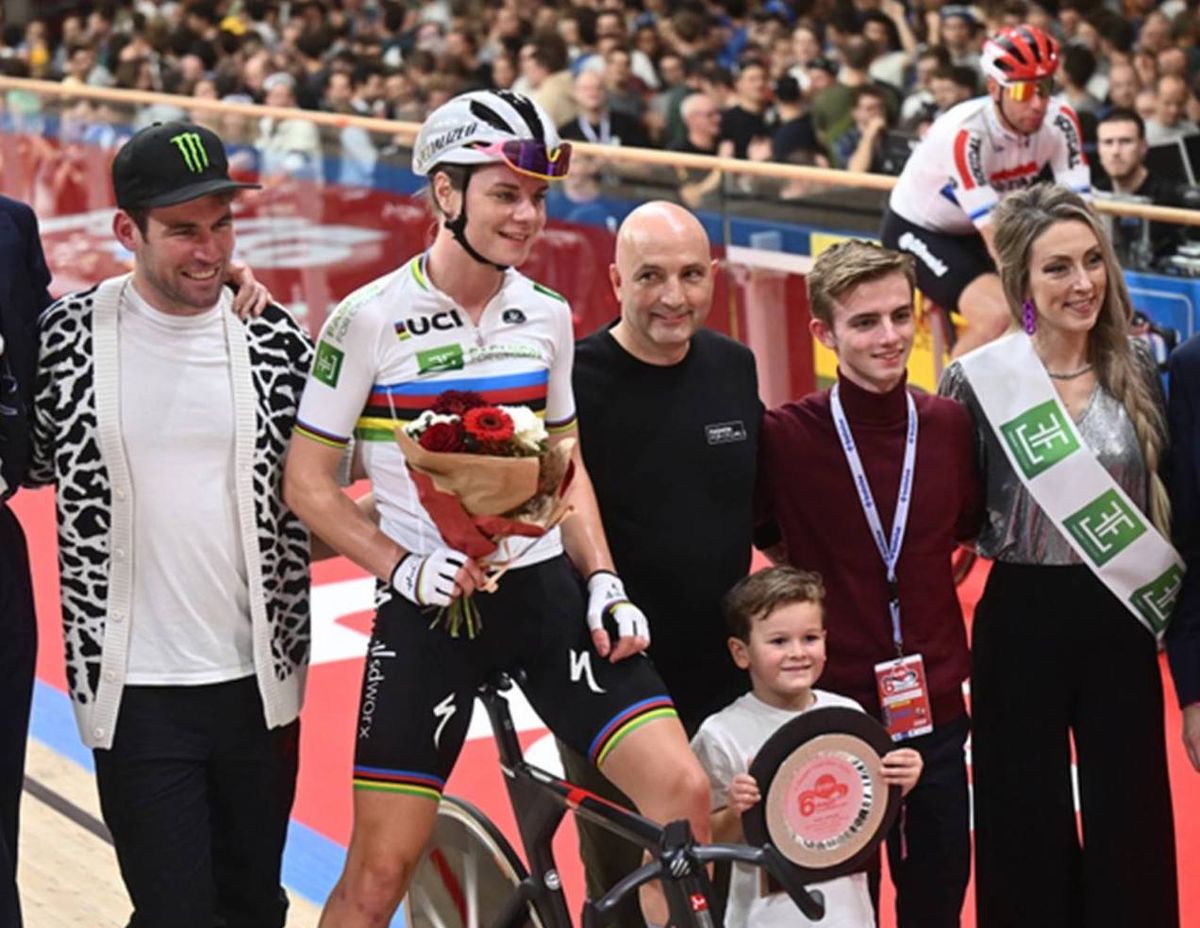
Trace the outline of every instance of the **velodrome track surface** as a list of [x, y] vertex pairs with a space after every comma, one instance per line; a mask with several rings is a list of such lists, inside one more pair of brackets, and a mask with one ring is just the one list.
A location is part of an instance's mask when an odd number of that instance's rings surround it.
[[[47, 490], [19, 493], [14, 506], [28, 534], [34, 567], [41, 639], [32, 737], [31, 794], [26, 797], [26, 827], [47, 831], [24, 836], [22, 881], [31, 927], [124, 925], [121, 894], [108, 846], [95, 840], [71, 860], [77, 876], [65, 881], [39, 868], [38, 848], [62, 841], [49, 833], [69, 820], [79, 830], [94, 802], [90, 753], [80, 745], [65, 690], [58, 602], [52, 495]], [[291, 924], [315, 924], [315, 910], [337, 878], [351, 822], [350, 766], [361, 662], [370, 625], [371, 581], [342, 559], [317, 564], [314, 571], [314, 655], [302, 725], [300, 781], [285, 863], [285, 881], [297, 900]], [[1166, 720], [1176, 815], [1184, 926], [1200, 926], [1200, 893], [1188, 877], [1200, 870], [1200, 848], [1196, 839], [1200, 814], [1200, 775], [1191, 770], [1178, 739], [1179, 715], [1164, 667], [1168, 707]], [[470, 739], [447, 789], [480, 805], [511, 836], [516, 835], [483, 712], [476, 712]], [[543, 767], [554, 764], [553, 745], [539, 720], [522, 704], [516, 705], [516, 716], [523, 745]], [[569, 821], [558, 837], [557, 851], [568, 893], [579, 899], [581, 877], [574, 848], [574, 831]], [[89, 906], [88, 880], [112, 900], [110, 920]], [[979, 568], [962, 589], [968, 614], [982, 587], [984, 572]], [[1096, 670], [1113, 676], [1115, 698], [1119, 698], [1120, 656], [1115, 654], [1112, 666]], [[892, 926], [889, 898], [885, 896], [883, 926]], [[1113, 750], [1120, 750], [1119, 733], [1113, 732]], [[969, 903], [963, 925], [973, 926]], [[74, 894], [64, 894], [58, 884], [70, 885]], [[42, 774], [50, 764], [54, 774]]]

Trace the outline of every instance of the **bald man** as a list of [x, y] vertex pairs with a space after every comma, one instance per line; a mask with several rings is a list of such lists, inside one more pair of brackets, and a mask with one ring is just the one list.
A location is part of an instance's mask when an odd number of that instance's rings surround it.
[[584, 69], [574, 78], [573, 97], [578, 108], [578, 117], [559, 126], [559, 136], [566, 140], [591, 142], [599, 144], [633, 147], [650, 147], [650, 142], [646, 131], [639, 120], [626, 114], [611, 111], [607, 91], [602, 74], [592, 70]]
[[[761, 412], [753, 354], [741, 344], [703, 327], [711, 307], [716, 267], [705, 231], [697, 219], [682, 207], [661, 201], [644, 204], [629, 214], [620, 228], [610, 278], [621, 307], [619, 320], [578, 343], [573, 374], [582, 452], [594, 485], [614, 560], [631, 598], [642, 607], [652, 626], [649, 654], [668, 688], [689, 737], [709, 714], [721, 709], [749, 687], [728, 656], [721, 604], [725, 592], [749, 571], [753, 526], [752, 503]], [[579, 821], [581, 848], [592, 899], [639, 865], [641, 851]], [[607, 785], [581, 757], [563, 752], [569, 777], [587, 787]], [[616, 919], [622, 927], [641, 924], [635, 908]]]

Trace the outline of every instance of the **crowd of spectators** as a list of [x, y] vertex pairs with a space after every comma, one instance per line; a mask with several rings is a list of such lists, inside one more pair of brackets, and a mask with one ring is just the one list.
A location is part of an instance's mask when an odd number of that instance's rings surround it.
[[[0, 35], [0, 73], [237, 101], [274, 104], [415, 121], [458, 92], [479, 87], [510, 88], [533, 95], [556, 120], [566, 138], [897, 174], [910, 148], [940, 112], [984, 91], [978, 60], [983, 39], [998, 28], [1025, 21], [1054, 33], [1065, 43], [1059, 88], [1079, 115], [1090, 147], [1097, 124], [1113, 108], [1134, 110], [1143, 118], [1149, 146], [1200, 133], [1200, 6], [1171, 0], [1063, 0], [1056, 6], [1028, 0], [996, 0], [989, 7], [946, 5], [936, 0], [747, 0], [293, 0], [104, 0], [35, 4], [39, 15], [25, 22], [6, 22]], [[243, 120], [212, 126], [256, 153], [261, 170], [314, 171], [322, 139], [302, 120]], [[345, 132], [340, 140], [343, 182], [368, 179], [379, 153], [367, 133]], [[82, 101], [81, 124], [98, 107]], [[163, 115], [152, 109], [138, 118], [142, 122]]]

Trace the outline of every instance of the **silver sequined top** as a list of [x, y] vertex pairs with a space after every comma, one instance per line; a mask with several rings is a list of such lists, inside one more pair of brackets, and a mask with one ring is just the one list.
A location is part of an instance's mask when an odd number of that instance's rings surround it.
[[[986, 481], [986, 517], [975, 546], [983, 556], [1006, 562], [1024, 564], [1065, 565], [1082, 563], [1081, 559], [1037, 504], [1014, 472], [960, 365], [955, 361], [945, 371], [938, 392], [968, 406], [974, 422], [981, 469]], [[1097, 386], [1084, 410], [1075, 422], [1082, 439], [1137, 506], [1145, 512], [1148, 483], [1145, 465], [1133, 426], [1123, 406], [1103, 387]]]

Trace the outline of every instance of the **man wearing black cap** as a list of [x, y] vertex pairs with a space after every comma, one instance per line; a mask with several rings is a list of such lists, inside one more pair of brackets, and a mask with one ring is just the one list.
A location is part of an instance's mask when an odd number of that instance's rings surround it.
[[141, 130], [120, 150], [112, 166], [117, 205], [113, 234], [134, 256], [134, 271], [62, 299], [43, 314], [33, 416], [33, 457], [28, 482], [56, 485], [67, 680], [83, 740], [93, 749], [103, 816], [110, 829], [138, 928], [282, 927], [288, 905], [280, 884], [280, 861], [295, 784], [299, 712], [308, 653], [308, 533], [283, 505], [280, 492], [283, 457], [313, 351], [305, 332], [277, 305], [244, 323], [233, 312], [225, 282], [234, 245], [232, 205], [240, 184], [230, 180], [221, 140], [202, 126], [172, 121]]

